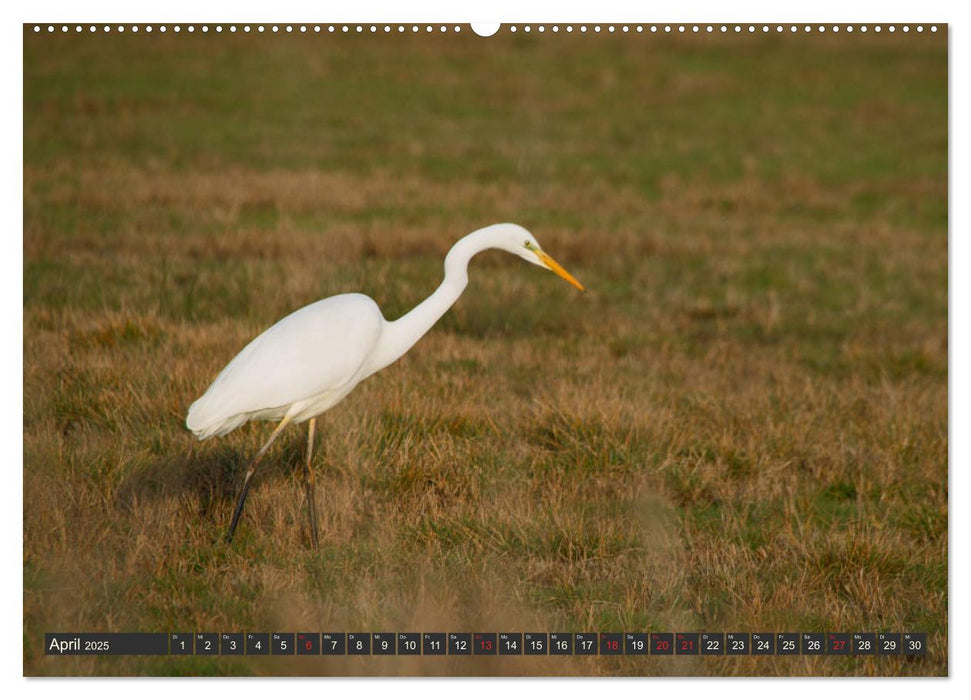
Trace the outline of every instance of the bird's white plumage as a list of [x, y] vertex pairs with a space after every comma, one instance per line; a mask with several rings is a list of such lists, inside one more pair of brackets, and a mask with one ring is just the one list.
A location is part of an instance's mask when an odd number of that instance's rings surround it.
[[[280, 420], [290, 411], [293, 422], [300, 422], [329, 408], [346, 396], [367, 373], [367, 360], [376, 346], [386, 322], [376, 303], [363, 294], [343, 294], [312, 303], [283, 318], [252, 341], [223, 369], [203, 396], [190, 406], [186, 424], [200, 439], [226, 433], [250, 419]], [[310, 415], [301, 415], [310, 408], [315, 409]]]
[[396, 361], [422, 337], [459, 297], [468, 283], [467, 269], [470, 259], [479, 252], [492, 248], [504, 250], [552, 271], [580, 289], [584, 287], [542, 250], [530, 232], [515, 224], [495, 224], [469, 234], [456, 243], [445, 258], [445, 279], [434, 293], [407, 314], [392, 322], [385, 320], [375, 301], [361, 294], [343, 294], [315, 302], [292, 313], [255, 338], [221, 372], [203, 396], [190, 407], [185, 425], [200, 439], [222, 435], [252, 419], [300, 422], [317, 416], [343, 399], [361, 380]]

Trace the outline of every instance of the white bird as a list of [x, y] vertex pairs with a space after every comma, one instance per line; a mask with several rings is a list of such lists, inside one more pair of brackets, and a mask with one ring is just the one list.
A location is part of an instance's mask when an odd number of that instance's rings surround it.
[[339, 294], [313, 303], [286, 316], [254, 339], [221, 371], [206, 392], [190, 406], [185, 425], [201, 440], [225, 434], [250, 420], [280, 421], [248, 467], [226, 539], [232, 541], [257, 463], [287, 425], [309, 420], [307, 456], [304, 473], [311, 541], [315, 549], [318, 542], [311, 462], [316, 417], [341, 401], [364, 379], [393, 363], [411, 348], [455, 302], [468, 284], [468, 264], [474, 255], [488, 249], [501, 249], [552, 271], [584, 292], [584, 286], [541, 249], [532, 234], [521, 226], [507, 223], [485, 227], [460, 239], [446, 255], [444, 280], [432, 295], [396, 321], [387, 321], [374, 300], [358, 293]]

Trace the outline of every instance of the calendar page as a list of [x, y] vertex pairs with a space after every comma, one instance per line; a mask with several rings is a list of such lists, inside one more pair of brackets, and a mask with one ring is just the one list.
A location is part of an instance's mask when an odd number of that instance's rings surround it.
[[23, 24], [23, 674], [29, 676], [948, 676], [948, 24], [934, 23], [211, 23], [100, 23]]

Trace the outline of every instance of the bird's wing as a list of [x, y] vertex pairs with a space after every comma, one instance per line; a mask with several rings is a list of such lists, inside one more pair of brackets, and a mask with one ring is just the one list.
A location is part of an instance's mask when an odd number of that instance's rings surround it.
[[375, 302], [361, 294], [344, 294], [319, 301], [300, 309], [279, 321], [248, 344], [221, 372], [204, 395], [190, 409], [186, 424], [195, 431], [237, 415], [286, 406], [345, 386], [353, 380], [380, 338], [384, 320]]

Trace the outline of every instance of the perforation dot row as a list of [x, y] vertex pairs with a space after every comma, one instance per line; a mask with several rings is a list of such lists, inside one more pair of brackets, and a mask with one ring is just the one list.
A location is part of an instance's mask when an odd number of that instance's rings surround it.
[[197, 25], [147, 26], [133, 25], [102, 26], [92, 25], [85, 26], [79, 25], [33, 25], [33, 32], [38, 33], [45, 31], [51, 33], [58, 31], [65, 33], [72, 31], [79, 34], [86, 30], [90, 33], [101, 31], [105, 33], [115, 32], [122, 33], [128, 31], [135, 33], [142, 31], [148, 33], [155, 31], [163, 33], [170, 31], [176, 33], [184, 32], [193, 33], [197, 31], [204, 33], [212, 31], [219, 33], [225, 32], [290, 33], [352, 32], [361, 33], [367, 31], [374, 33], [381, 31], [388, 33], [395, 31], [402, 33], [409, 31], [415, 33], [423, 31], [430, 33], [437, 30], [442, 33], [451, 31], [458, 33], [462, 30], [460, 26], [404, 25], [245, 25]]
[[[726, 33], [730, 32], [767, 33], [774, 31], [778, 33], [787, 32], [796, 33], [801, 30], [805, 33], [816, 32], [823, 33], [830, 31], [837, 33], [842, 30], [851, 34], [855, 30], [865, 33], [870, 30], [879, 33], [885, 29], [880, 25], [844, 25], [833, 25], [829, 27], [824, 25], [698, 25], [667, 25], [605, 25], [580, 25], [576, 27], [567, 24], [562, 30], [570, 33], [576, 31], [583, 33], [590, 31], [599, 33], [605, 30], [609, 33], [620, 31], [624, 33], [633, 31], [639, 33], [647, 31], [651, 33]], [[911, 25], [900, 25], [899, 30], [905, 32], [911, 32]], [[893, 33], [899, 28], [894, 25], [886, 25], [886, 31]], [[913, 29], [918, 32], [925, 32], [924, 25], [914, 25]], [[547, 29], [544, 25], [535, 27], [536, 32], [544, 33]], [[561, 31], [559, 25], [552, 25], [549, 30], [555, 33]], [[529, 25], [521, 27], [521, 31], [528, 33], [534, 29]], [[520, 30], [516, 25], [511, 25], [508, 29], [512, 34]], [[932, 25], [928, 28], [932, 32], [938, 32], [938, 26]]]
[[[131, 25], [86, 25], [33, 25], [34, 33], [48, 32], [77, 33], [113, 32], [150, 33], [156, 30], [161, 33], [171, 31], [175, 33], [215, 32], [298, 33], [365, 33], [403, 33], [462, 32], [461, 26], [431, 25], [243, 25], [213, 25], [171, 25], [147, 26]], [[525, 26], [511, 25], [504, 28], [511, 33], [549, 32], [612, 33], [618, 32], [625, 33], [744, 33], [782, 33], [841, 32], [851, 33], [882, 32], [925, 32], [925, 25], [844, 25], [724, 25], [665, 25], [551, 25]], [[939, 31], [937, 25], [930, 25], [928, 29], [931, 33]]]

